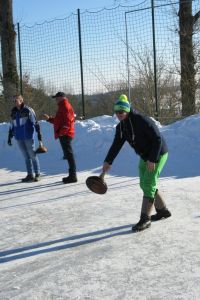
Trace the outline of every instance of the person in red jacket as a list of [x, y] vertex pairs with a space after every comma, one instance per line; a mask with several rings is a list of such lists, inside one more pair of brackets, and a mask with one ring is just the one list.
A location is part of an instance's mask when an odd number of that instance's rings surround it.
[[77, 182], [76, 167], [73, 151], [71, 144], [72, 141], [74, 137], [74, 128], [75, 118], [74, 111], [69, 101], [66, 97], [65, 93], [61, 92], [57, 92], [55, 96], [52, 96], [52, 98], [55, 98], [58, 106], [58, 109], [56, 114], [55, 117], [50, 116], [46, 114], [44, 114], [44, 119], [45, 117], [46, 121], [52, 123], [54, 126], [54, 133], [55, 139], [59, 139], [64, 155], [68, 162], [69, 168], [69, 176], [62, 179], [63, 183], [67, 184], [68, 183], [72, 183]]

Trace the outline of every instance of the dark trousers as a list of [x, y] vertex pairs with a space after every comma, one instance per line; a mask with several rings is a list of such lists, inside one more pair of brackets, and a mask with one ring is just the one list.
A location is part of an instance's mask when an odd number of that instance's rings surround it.
[[71, 147], [72, 138], [68, 136], [60, 136], [59, 138], [60, 142], [63, 152], [64, 156], [67, 160], [69, 165], [69, 175], [73, 175], [72, 176], [76, 174], [76, 165], [73, 152], [72, 145]]

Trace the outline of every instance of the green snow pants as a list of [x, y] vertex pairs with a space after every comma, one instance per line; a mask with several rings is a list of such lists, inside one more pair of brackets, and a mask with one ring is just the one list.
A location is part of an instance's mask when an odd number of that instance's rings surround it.
[[139, 164], [139, 172], [140, 182], [140, 186], [144, 194], [144, 197], [154, 198], [157, 188], [157, 181], [162, 170], [166, 162], [168, 157], [168, 153], [163, 154], [165, 155], [161, 155], [159, 161], [156, 163], [155, 170], [150, 172], [147, 168], [147, 162], [142, 159], [140, 159]]

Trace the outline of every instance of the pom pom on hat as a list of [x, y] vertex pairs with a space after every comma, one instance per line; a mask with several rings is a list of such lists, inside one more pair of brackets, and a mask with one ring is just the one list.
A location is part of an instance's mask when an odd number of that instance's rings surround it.
[[126, 101], [128, 101], [128, 99], [126, 95], [124, 94], [123, 94], [119, 96], [119, 100]]
[[114, 110], [115, 112], [119, 111], [123, 111], [129, 113], [130, 111], [130, 104], [126, 95], [122, 94], [123, 95], [120, 95], [114, 106]]

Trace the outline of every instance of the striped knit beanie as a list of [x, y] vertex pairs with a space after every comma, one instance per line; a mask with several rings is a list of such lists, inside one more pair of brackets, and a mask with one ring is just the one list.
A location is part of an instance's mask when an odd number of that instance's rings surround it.
[[123, 111], [129, 113], [130, 111], [130, 104], [126, 95], [123, 94], [121, 95], [120, 96], [116, 102], [114, 106], [114, 110], [115, 112], [119, 111]]

